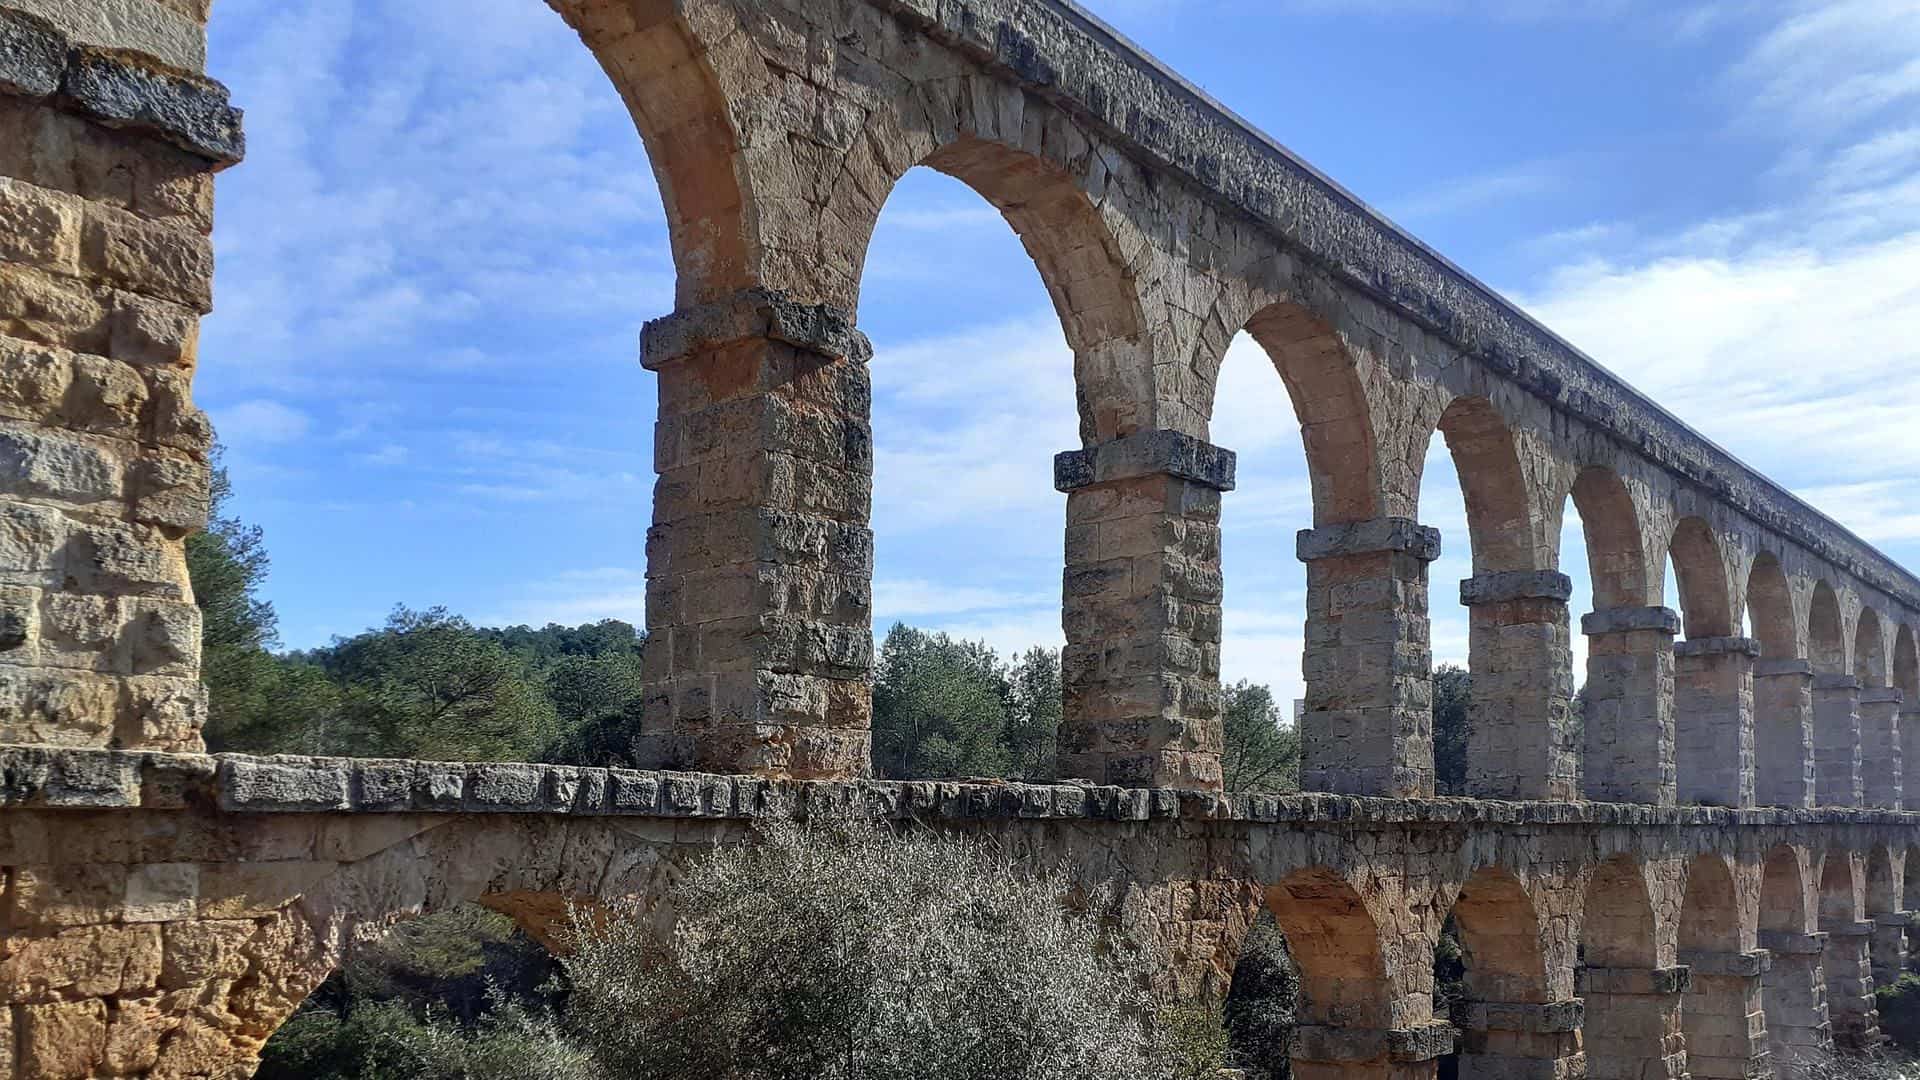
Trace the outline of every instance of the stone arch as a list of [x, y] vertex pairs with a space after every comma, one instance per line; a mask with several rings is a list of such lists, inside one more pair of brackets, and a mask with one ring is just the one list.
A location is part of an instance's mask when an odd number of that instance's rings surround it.
[[[677, 302], [684, 307], [718, 300], [740, 289], [767, 280], [766, 252], [759, 240], [757, 195], [733, 109], [728, 104], [748, 92], [743, 81], [765, 69], [726, 5], [706, 5], [702, 10], [706, 20], [721, 18], [734, 25], [695, 28], [672, 0], [627, 0], [615, 3], [556, 0], [552, 4], [588, 45], [627, 106], [645, 146], [663, 200], [677, 275]], [[727, 72], [735, 85], [722, 85]]]
[[1542, 562], [1528, 482], [1512, 432], [1492, 403], [1484, 397], [1464, 396], [1452, 400], [1436, 424], [1453, 459], [1465, 501], [1475, 574], [1542, 568]]
[[1862, 908], [1861, 891], [1857, 882], [1851, 854], [1844, 850], [1836, 850], [1827, 852], [1823, 860], [1819, 884], [1819, 923], [1822, 928], [1849, 925], [1860, 921]]
[[[1045, 122], [1032, 129], [991, 109], [977, 108], [970, 78], [936, 80], [909, 88], [874, 111], [838, 177], [831, 179], [823, 218], [838, 234], [822, 253], [836, 301], [857, 312], [865, 255], [889, 194], [909, 169], [922, 165], [958, 180], [999, 210], [1035, 263], [1075, 357], [1082, 440], [1090, 445], [1156, 426], [1154, 379], [1139, 291], [1116, 229], [1123, 227], [1103, 212], [1118, 196], [1104, 188], [1108, 165], [1087, 137], [1045, 105], [1007, 87], [986, 89], [991, 95], [1014, 94], [1022, 100], [1015, 116], [1027, 109], [1045, 114]], [[1041, 127], [1053, 132], [1051, 141], [1030, 137]]]
[[1357, 891], [1339, 873], [1324, 866], [1298, 869], [1266, 891], [1266, 902], [1282, 932], [1299, 971], [1299, 1019], [1303, 1025], [1345, 1026], [1380, 1029], [1392, 1026], [1392, 1002], [1380, 945], [1379, 927]]
[[1790, 585], [1778, 559], [1772, 552], [1761, 551], [1755, 558], [1749, 572], [1746, 592], [1753, 637], [1762, 643], [1763, 656], [1772, 659], [1788, 659], [1798, 656], [1798, 646]]
[[1808, 893], [1799, 857], [1792, 847], [1780, 845], [1769, 852], [1763, 864], [1758, 925], [1761, 931], [1796, 935], [1810, 932], [1815, 927], [1808, 904]]
[[1809, 657], [1816, 671], [1823, 674], [1845, 674], [1847, 670], [1846, 646], [1840, 608], [1837, 596], [1831, 586], [1823, 580], [1815, 583], [1809, 610]]
[[1643, 606], [1653, 600], [1638, 512], [1631, 493], [1617, 473], [1602, 466], [1591, 466], [1580, 471], [1570, 493], [1581, 521], [1590, 568], [1595, 609]]
[[1542, 925], [1538, 912], [1523, 883], [1509, 870], [1495, 865], [1480, 868], [1464, 885], [1453, 903], [1452, 914], [1460, 932], [1461, 944], [1468, 956], [1466, 978], [1468, 992], [1473, 1000], [1483, 1002], [1544, 1003], [1551, 999], [1541, 935]]
[[1651, 898], [1642, 868], [1627, 855], [1617, 855], [1605, 861], [1593, 871], [1586, 888], [1582, 912], [1580, 948], [1583, 964], [1589, 967], [1650, 969], [1658, 965], [1656, 926]]
[[1685, 633], [1690, 638], [1733, 636], [1735, 632], [1730, 588], [1718, 540], [1705, 520], [1698, 517], [1685, 517], [1677, 525], [1668, 546], [1677, 579], [1676, 585], [1681, 599]]
[[1365, 390], [1347, 345], [1328, 322], [1293, 301], [1281, 301], [1261, 309], [1246, 324], [1245, 330], [1264, 349], [1286, 387], [1300, 423], [1308, 467], [1316, 526], [1373, 519], [1384, 513], [1375, 431]]
[[1865, 882], [1863, 894], [1865, 916], [1870, 917], [1900, 910], [1901, 894], [1900, 885], [1895, 876], [1891, 854], [1887, 845], [1879, 844], [1870, 849], [1867, 856]]
[[1730, 953], [1741, 951], [1740, 917], [1734, 880], [1724, 857], [1712, 854], [1701, 854], [1689, 865], [1678, 931], [1679, 948], [1683, 951]]
[[1859, 614], [1854, 635], [1854, 673], [1864, 687], [1883, 687], [1887, 685], [1886, 656], [1880, 616], [1872, 607], [1863, 607]]
[[[1920, 652], [1916, 648], [1915, 636], [1911, 625], [1903, 622], [1898, 627], [1895, 638], [1891, 677], [1893, 686], [1903, 691], [1905, 701], [1909, 708], [1920, 707]], [[1920, 763], [1916, 763], [1916, 769], [1920, 769]]]

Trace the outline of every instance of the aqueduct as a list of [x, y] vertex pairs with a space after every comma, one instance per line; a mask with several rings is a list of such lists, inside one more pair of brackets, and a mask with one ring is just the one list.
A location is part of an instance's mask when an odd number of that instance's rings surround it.
[[[1428, 1077], [1453, 1052], [1467, 1075], [1530, 1078], [1758, 1077], [1828, 1047], [1876, 1040], [1872, 989], [1907, 966], [1907, 917], [1920, 903], [1920, 784], [1902, 782], [1920, 730], [1920, 579], [1726, 454], [1065, 0], [553, 0], [626, 100], [658, 175], [678, 270], [678, 310], [645, 327], [641, 357], [660, 383], [642, 749], [663, 771], [204, 755], [198, 630], [182, 543], [206, 516], [210, 425], [190, 401], [198, 319], [211, 308], [213, 175], [243, 156], [239, 113], [202, 73], [208, 0], [0, 0], [0, 742], [1, 1077], [245, 1077], [262, 1043], [348, 951], [403, 916], [477, 899], [538, 927], [572, 898], [656, 895], [683, 859], [766, 816], [848, 806], [997, 838], [1114, 889], [1121, 914], [1167, 947], [1169, 994], [1219, 994], [1247, 925], [1263, 904], [1279, 919], [1303, 972], [1297, 1076]], [[1041, 270], [1074, 353], [1082, 442], [1055, 462], [1065, 506], [1063, 773], [1084, 781], [1047, 787], [869, 780], [871, 652], [869, 345], [855, 326], [865, 245], [892, 184], [916, 164], [956, 176], [1001, 209]], [[1315, 516], [1297, 544], [1308, 575], [1304, 788], [1297, 798], [1220, 794], [1220, 538], [1235, 458], [1206, 440], [1219, 363], [1242, 329], [1264, 346], [1301, 417]], [[1470, 517], [1471, 797], [1434, 798], [1427, 570], [1441, 543], [1416, 506], [1422, 462], [1436, 431], [1455, 459]], [[1569, 500], [1583, 521], [1593, 586], [1583, 724], [1574, 724], [1570, 600], [1557, 542]], [[1468, 1020], [1458, 1029], [1432, 1015], [1432, 944], [1450, 916], [1468, 953]], [[1683, 611], [1661, 606], [1671, 556]]]

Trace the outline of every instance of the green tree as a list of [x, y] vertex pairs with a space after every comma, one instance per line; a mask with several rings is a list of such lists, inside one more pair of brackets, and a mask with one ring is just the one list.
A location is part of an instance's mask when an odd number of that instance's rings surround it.
[[1436, 793], [1443, 795], [1465, 795], [1471, 692], [1471, 673], [1457, 665], [1443, 664], [1433, 672], [1433, 727]]
[[1285, 939], [1271, 913], [1263, 908], [1249, 932], [1234, 970], [1224, 1011], [1232, 1061], [1247, 1073], [1250, 1080], [1289, 1080], [1291, 1046], [1296, 1020], [1299, 975]]
[[1062, 716], [1063, 698], [1059, 650], [1034, 646], [1015, 660], [1008, 677], [1011, 693], [1011, 707], [1006, 732], [1007, 749], [1014, 777], [1031, 781], [1050, 781], [1057, 778], [1058, 731]]
[[510, 655], [502, 644], [440, 608], [420, 611], [398, 607], [383, 629], [338, 642], [315, 657], [341, 690], [337, 726], [328, 741], [359, 754], [446, 760], [531, 760], [552, 744], [561, 733], [558, 716], [543, 687], [523, 661]]
[[947, 777], [995, 777], [1008, 775], [1013, 762], [1006, 742], [1012, 692], [1004, 668], [992, 649], [981, 642], [957, 641], [942, 633], [928, 633], [897, 623], [888, 633], [878, 657], [874, 695], [874, 764], [881, 776], [897, 779]]
[[1223, 723], [1225, 739], [1222, 766], [1225, 785], [1229, 791], [1260, 792], [1297, 792], [1301, 749], [1298, 730], [1290, 723], [1283, 723], [1282, 713], [1268, 686], [1243, 680], [1223, 688]]

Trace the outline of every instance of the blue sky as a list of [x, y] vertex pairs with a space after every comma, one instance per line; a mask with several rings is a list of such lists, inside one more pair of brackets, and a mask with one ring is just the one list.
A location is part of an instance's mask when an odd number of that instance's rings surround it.
[[[556, 16], [535, 0], [222, 0], [213, 19], [210, 68], [247, 110], [251, 158], [219, 181], [217, 312], [205, 324], [198, 394], [225, 438], [241, 516], [265, 526], [276, 567], [268, 588], [291, 647], [376, 625], [394, 604], [445, 605], [484, 623], [641, 619], [654, 388], [635, 356], [639, 323], [672, 308], [672, 271], [657, 194], [638, 139], [606, 79]], [[1920, 0], [1676, 4], [1640, 0], [1094, 0], [1097, 14], [1728, 448], [1910, 565], [1920, 561], [1920, 178]], [[897, 618], [1013, 647], [1057, 643], [1062, 497], [1050, 489], [1050, 456], [1077, 443], [1069, 356], [1037, 275], [1005, 222], [957, 181], [915, 169], [890, 200], [873, 244], [862, 299], [862, 326], [875, 340], [877, 627]], [[1241, 490], [1227, 496], [1225, 670], [1297, 695], [1303, 581], [1291, 538], [1309, 520], [1298, 430], [1279, 379], [1244, 337], [1228, 360], [1213, 439], [1241, 453]], [[1420, 516], [1446, 533], [1449, 554], [1433, 567], [1436, 655], [1464, 662], [1466, 616], [1450, 599], [1468, 564], [1458, 481], [1436, 439]], [[1576, 526], [1563, 544], [1578, 613], [1589, 598]]]

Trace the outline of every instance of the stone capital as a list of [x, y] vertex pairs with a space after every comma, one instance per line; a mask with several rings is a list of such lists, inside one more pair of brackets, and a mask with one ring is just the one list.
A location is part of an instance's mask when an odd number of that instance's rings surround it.
[[1434, 1021], [1427, 1024], [1406, 1028], [1383, 1029], [1303, 1024], [1295, 1028], [1295, 1057], [1300, 1060], [1326, 1062], [1369, 1061], [1384, 1057], [1396, 1062], [1416, 1062], [1434, 1060], [1454, 1052], [1455, 1032], [1451, 1025], [1443, 1021]]
[[1816, 673], [1813, 680], [1813, 687], [1817, 690], [1859, 691], [1861, 685], [1857, 676], [1849, 674], [1838, 674]]
[[1464, 1026], [1470, 1030], [1491, 1031], [1507, 1031], [1549, 1034], [1565, 1033], [1579, 1030], [1584, 1020], [1584, 1003], [1582, 999], [1573, 998], [1556, 1002], [1544, 1003], [1476, 1002], [1468, 1004]]
[[1582, 616], [1581, 627], [1583, 635], [1594, 636], [1607, 634], [1637, 632], [1652, 632], [1674, 635], [1679, 633], [1681, 624], [1679, 614], [1667, 607], [1622, 607], [1595, 611]]
[[1828, 935], [1825, 930], [1808, 932], [1761, 930], [1759, 934], [1759, 945], [1773, 955], [1818, 955], [1823, 952]]
[[1841, 938], [1871, 937], [1876, 924], [1870, 920], [1855, 920], [1822, 925], [1822, 930], [1832, 938]]
[[1587, 966], [1576, 969], [1576, 989], [1584, 994], [1606, 993], [1636, 996], [1668, 996], [1684, 993], [1691, 985], [1691, 971], [1685, 964], [1661, 968], [1610, 968]]
[[852, 313], [832, 305], [805, 303], [779, 290], [753, 286], [719, 301], [680, 310], [645, 323], [641, 336], [641, 362], [646, 369], [656, 371], [690, 355], [740, 341], [765, 338], [826, 357], [864, 363], [872, 358], [872, 343], [855, 327]]
[[1755, 639], [1744, 637], [1707, 637], [1686, 639], [1675, 643], [1675, 655], [1682, 657], [1701, 657], [1739, 655], [1757, 659], [1762, 653], [1761, 643]]
[[1232, 491], [1235, 486], [1236, 456], [1233, 452], [1177, 431], [1153, 428], [1089, 447], [1058, 453], [1054, 461], [1055, 486], [1058, 491], [1069, 492], [1095, 484], [1159, 475], [1173, 476], [1219, 492]]
[[1897, 687], [1866, 687], [1861, 690], [1860, 699], [1862, 703], [1870, 703], [1883, 704], [1890, 703], [1898, 705], [1904, 703], [1904, 691]]
[[1469, 607], [1495, 604], [1519, 600], [1542, 600], [1566, 602], [1572, 594], [1572, 581], [1567, 575], [1551, 570], [1527, 570], [1480, 574], [1460, 582], [1460, 603]]
[[1810, 679], [1814, 674], [1811, 661], [1804, 658], [1762, 658], [1756, 661], [1754, 668], [1755, 678], [1792, 676]]
[[1746, 952], [1727, 952], [1708, 950], [1681, 950], [1679, 958], [1695, 977], [1708, 976], [1758, 977], [1771, 967], [1772, 952], [1762, 948]]
[[1299, 531], [1296, 544], [1297, 557], [1304, 562], [1347, 556], [1389, 553], [1405, 554], [1425, 562], [1431, 562], [1439, 558], [1441, 551], [1441, 535], [1438, 529], [1422, 525], [1408, 518], [1388, 517], [1364, 521], [1333, 524]]

